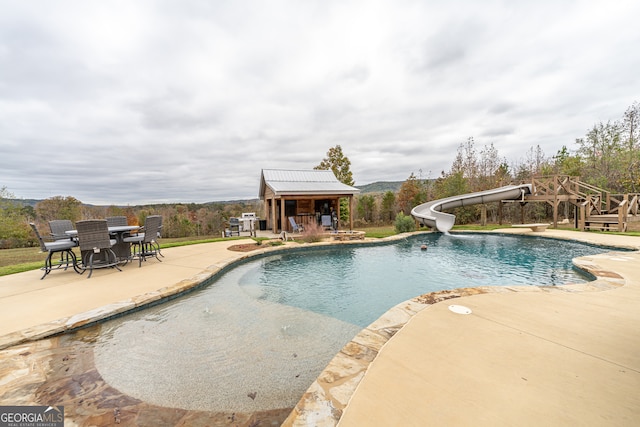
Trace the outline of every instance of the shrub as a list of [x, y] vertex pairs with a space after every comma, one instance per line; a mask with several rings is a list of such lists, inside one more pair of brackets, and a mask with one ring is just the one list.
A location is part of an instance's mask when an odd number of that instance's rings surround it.
[[401, 212], [397, 214], [395, 221], [395, 229], [397, 233], [411, 232], [415, 230], [415, 222], [413, 218], [409, 215], [405, 215]]
[[303, 235], [302, 240], [308, 243], [313, 243], [320, 242], [323, 238], [324, 232], [323, 227], [317, 224], [314, 223], [310, 224], [306, 224], [304, 228], [304, 232], [301, 234]]

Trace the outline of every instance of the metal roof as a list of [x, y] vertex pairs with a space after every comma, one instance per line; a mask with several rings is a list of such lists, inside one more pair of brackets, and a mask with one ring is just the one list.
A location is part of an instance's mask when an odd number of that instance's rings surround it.
[[359, 189], [345, 184], [339, 181], [331, 170], [292, 170], [270, 169], [262, 169], [260, 188], [260, 198], [264, 197], [265, 191], [267, 186], [273, 191], [276, 196], [289, 195], [351, 195], [359, 193]]

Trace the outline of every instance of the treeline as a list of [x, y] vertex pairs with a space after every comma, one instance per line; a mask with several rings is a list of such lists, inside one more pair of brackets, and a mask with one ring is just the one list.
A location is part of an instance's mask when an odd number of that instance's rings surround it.
[[[638, 126], [640, 119], [640, 104], [636, 102], [625, 111], [619, 120], [595, 124], [583, 138], [577, 138], [573, 147], [562, 146], [554, 155], [547, 156], [539, 146], [529, 148], [522, 159], [509, 163], [491, 143], [479, 147], [473, 137], [460, 144], [449, 170], [441, 172], [437, 178], [424, 177], [422, 171], [412, 172], [397, 192], [392, 191], [362, 194], [356, 197], [354, 215], [356, 227], [391, 224], [399, 213], [409, 215], [412, 208], [426, 201], [494, 188], [513, 183], [529, 183], [534, 176], [568, 175], [579, 177], [581, 181], [616, 193], [640, 193], [640, 145], [638, 135]], [[14, 196], [4, 186], [0, 190], [0, 248], [38, 246], [27, 223], [36, 222], [46, 234], [47, 221], [54, 219], [69, 219], [73, 221], [111, 216], [126, 215], [130, 224], [143, 224], [146, 216], [156, 214], [163, 215], [163, 237], [218, 236], [226, 228], [230, 217], [238, 216], [243, 212], [255, 212], [259, 215], [263, 212], [262, 201], [198, 204], [173, 204], [129, 207], [105, 207], [87, 206], [75, 198], [58, 196], [38, 202], [34, 207], [14, 203]], [[530, 203], [523, 207], [514, 202], [503, 209], [503, 219], [507, 222], [518, 222], [524, 215], [527, 220], [538, 221], [550, 219], [552, 213], [549, 205], [542, 203]], [[349, 161], [339, 145], [329, 150], [327, 156], [317, 168], [331, 168], [342, 182], [353, 184]], [[455, 209], [456, 222], [460, 224], [480, 221], [480, 209], [477, 205]], [[487, 206], [487, 221], [496, 222], [498, 218], [496, 203]], [[567, 209], [564, 215], [569, 216], [571, 212]]]
[[227, 226], [230, 217], [238, 216], [243, 212], [261, 212], [260, 203], [256, 201], [197, 204], [169, 204], [127, 207], [111, 206], [88, 206], [71, 196], [56, 196], [39, 202], [34, 206], [23, 206], [14, 202], [14, 197], [4, 187], [0, 191], [0, 249], [35, 246], [39, 245], [29, 226], [29, 222], [36, 222], [43, 236], [49, 235], [48, 221], [54, 219], [68, 219], [74, 222], [85, 219], [104, 218], [111, 216], [126, 216], [129, 224], [142, 225], [148, 215], [163, 215], [163, 237], [172, 238], [196, 236], [219, 236]]
[[[425, 179], [420, 170], [418, 175], [411, 173], [398, 192], [360, 195], [357, 199], [356, 223], [360, 226], [367, 224], [388, 223], [400, 212], [408, 216], [412, 208], [426, 201], [495, 188], [514, 183], [530, 183], [535, 176], [567, 175], [577, 177], [584, 182], [617, 194], [640, 192], [640, 144], [639, 139], [640, 103], [634, 102], [618, 120], [598, 123], [588, 130], [585, 137], [576, 139], [574, 147], [562, 146], [553, 156], [547, 156], [539, 146], [529, 148], [524, 157], [510, 164], [491, 143], [479, 148], [472, 137], [459, 145], [455, 158], [449, 170], [441, 172], [437, 179]], [[536, 221], [549, 219], [552, 215], [551, 207], [544, 203], [529, 203], [523, 207], [518, 204], [507, 205], [502, 213], [505, 222], [518, 222], [523, 216], [528, 220]], [[478, 222], [480, 218], [480, 206], [456, 208], [456, 222], [460, 224]], [[487, 220], [494, 223], [498, 220], [497, 204], [487, 206]], [[570, 208], [565, 205], [565, 216], [571, 216]]]

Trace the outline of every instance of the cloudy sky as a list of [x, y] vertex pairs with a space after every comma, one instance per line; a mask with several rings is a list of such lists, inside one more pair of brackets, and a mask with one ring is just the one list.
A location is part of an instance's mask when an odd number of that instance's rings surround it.
[[511, 164], [523, 161], [529, 148], [539, 145], [548, 157], [565, 145], [571, 150], [595, 123], [618, 119], [634, 101], [640, 101], [640, 1], [490, 0], [298, 0], [64, 1], [0, 0], [0, 185], [19, 198], [74, 197], [88, 204], [125, 204], [219, 201], [257, 197], [261, 168], [313, 169], [331, 148], [339, 143], [350, 160], [356, 185], [380, 181], [400, 181], [421, 170], [424, 177], [437, 177], [442, 170], [449, 170], [458, 146], [472, 136], [478, 148], [492, 143]]

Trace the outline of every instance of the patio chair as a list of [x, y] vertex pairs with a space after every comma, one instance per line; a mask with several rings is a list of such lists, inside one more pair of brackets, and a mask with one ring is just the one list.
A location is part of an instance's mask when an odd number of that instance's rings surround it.
[[229, 219], [229, 235], [232, 236], [235, 232], [237, 236], [240, 236], [240, 220], [241, 219], [233, 217]]
[[51, 232], [51, 234], [54, 240], [69, 240], [70, 236], [65, 232], [74, 229], [74, 227], [71, 220], [50, 220], [49, 225]]
[[152, 256], [161, 262], [158, 256], [159, 251], [157, 241], [159, 231], [162, 217], [158, 215], [153, 215], [146, 218], [144, 226], [144, 232], [136, 235], [124, 238], [123, 241], [132, 244], [132, 254], [130, 259], [135, 259], [136, 257], [139, 261], [139, 267], [141, 267], [142, 261], [146, 261], [146, 258]]
[[107, 217], [106, 219], [108, 227], [123, 226], [127, 226], [128, 224], [127, 217], [125, 216], [114, 216], [112, 217]]
[[[160, 223], [158, 228], [157, 237], [160, 238], [162, 237], [161, 232], [162, 232], [163, 224], [162, 216], [160, 216]], [[160, 256], [164, 257], [165, 256], [161, 253], [161, 249], [159, 244], [158, 241], [154, 241], [157, 252]]]
[[83, 270], [89, 269], [90, 271], [88, 278], [92, 275], [93, 269], [109, 267], [121, 271], [118, 265], [119, 261], [115, 253], [111, 248], [118, 242], [114, 239], [111, 239], [109, 234], [107, 220], [86, 220], [76, 222], [76, 227], [78, 234], [78, 240], [82, 256]]
[[293, 217], [288, 217], [290, 223], [292, 228], [292, 232], [297, 233], [295, 232], [300, 233], [304, 231], [304, 229], [302, 225], [298, 225]]
[[332, 229], [332, 220], [331, 215], [322, 215], [321, 218], [321, 224], [324, 230], [325, 229]]
[[[74, 230], [73, 223], [69, 220], [50, 220], [49, 225], [50, 229], [53, 240], [73, 240], [77, 247], [77, 237], [72, 237], [68, 234], [66, 232], [70, 230]], [[62, 261], [66, 253], [62, 252], [61, 251], [60, 256]]]
[[[30, 223], [30, 225], [38, 239], [41, 247], [41, 251], [49, 253], [45, 261], [45, 266], [41, 268], [44, 272], [44, 274], [41, 278], [41, 280], [54, 269], [64, 268], [65, 271], [68, 268], [70, 263], [77, 273], [82, 274], [83, 271], [79, 270], [75, 253], [73, 252], [73, 248], [77, 246], [76, 242], [67, 237], [67, 240], [56, 240], [52, 242], [45, 242], [34, 223]], [[51, 261], [53, 253], [60, 253], [61, 255], [60, 261], [55, 264]]]

